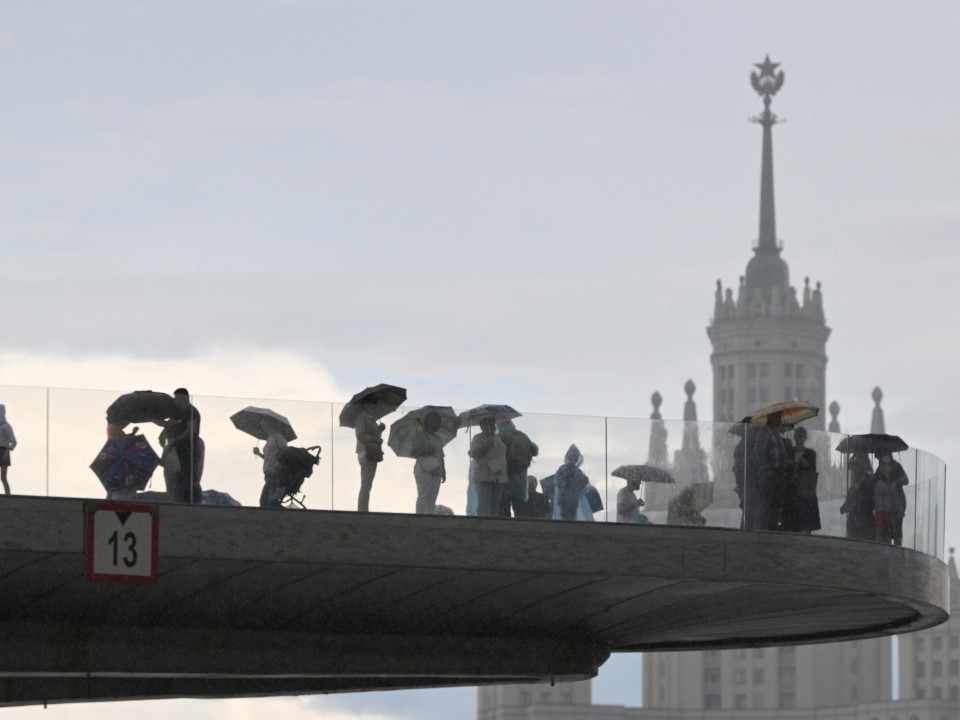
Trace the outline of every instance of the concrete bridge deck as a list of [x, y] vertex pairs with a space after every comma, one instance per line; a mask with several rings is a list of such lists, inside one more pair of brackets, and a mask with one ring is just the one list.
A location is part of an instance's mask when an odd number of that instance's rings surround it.
[[159, 575], [156, 585], [103, 583], [86, 579], [83, 499], [0, 497], [0, 704], [136, 698], [252, 696], [592, 677], [611, 652], [799, 644], [895, 634], [932, 626], [948, 618], [948, 569], [938, 559], [903, 548], [833, 538], [715, 529], [399, 515], [159, 505]]

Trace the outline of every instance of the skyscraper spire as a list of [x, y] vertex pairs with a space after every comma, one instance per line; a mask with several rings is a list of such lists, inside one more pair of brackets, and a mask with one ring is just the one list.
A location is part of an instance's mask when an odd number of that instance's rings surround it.
[[764, 112], [751, 120], [763, 126], [762, 170], [761, 179], [760, 215], [758, 246], [760, 252], [778, 251], [777, 245], [774, 193], [772, 138], [772, 126], [778, 122], [778, 117], [770, 111], [771, 99], [782, 87], [784, 80], [784, 71], [776, 71], [781, 63], [772, 63], [768, 54], [763, 63], [755, 64], [759, 71], [754, 71], [751, 75], [751, 82], [755, 91], [764, 98]]
[[751, 120], [763, 127], [759, 235], [754, 257], [748, 263], [745, 287], [748, 303], [754, 305], [760, 301], [775, 305], [782, 305], [788, 301], [789, 281], [789, 269], [780, 255], [780, 248], [777, 243], [774, 192], [772, 137], [772, 128], [779, 120], [770, 108], [772, 97], [783, 87], [784, 73], [767, 55], [764, 62], [755, 64], [757, 70], [753, 71], [750, 77], [753, 88], [763, 99], [764, 109], [762, 113]]

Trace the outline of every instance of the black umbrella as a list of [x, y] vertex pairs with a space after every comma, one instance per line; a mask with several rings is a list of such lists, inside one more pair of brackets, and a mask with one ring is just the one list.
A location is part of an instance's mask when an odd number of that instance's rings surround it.
[[406, 389], [388, 384], [381, 384], [369, 387], [358, 393], [345, 405], [340, 414], [339, 419], [340, 426], [353, 428], [359, 415], [363, 412], [367, 401], [373, 399], [373, 403], [369, 409], [374, 418], [379, 420], [386, 415], [392, 413], [406, 401], [407, 397]]
[[231, 420], [236, 428], [261, 440], [266, 440], [271, 435], [279, 431], [288, 442], [294, 440], [297, 436], [288, 419], [280, 414], [268, 409], [249, 406], [231, 416]]
[[611, 472], [612, 476], [627, 480], [635, 480], [641, 482], [647, 482], [667, 484], [672, 484], [676, 482], [669, 473], [661, 468], [650, 465], [622, 465]]
[[493, 418], [497, 423], [514, 419], [521, 416], [519, 412], [507, 405], [484, 404], [463, 412], [459, 416], [459, 423], [461, 428], [475, 425], [479, 425], [481, 421], [488, 418]]
[[907, 450], [910, 446], [898, 436], [883, 434], [862, 434], [860, 435], [851, 435], [843, 439], [837, 446], [836, 451], [843, 453], [855, 453], [859, 452], [870, 453], [899, 452]]
[[174, 398], [166, 393], [147, 390], [132, 392], [118, 397], [107, 409], [107, 422], [114, 424], [122, 424], [144, 422], [160, 422], [174, 416], [177, 410]]

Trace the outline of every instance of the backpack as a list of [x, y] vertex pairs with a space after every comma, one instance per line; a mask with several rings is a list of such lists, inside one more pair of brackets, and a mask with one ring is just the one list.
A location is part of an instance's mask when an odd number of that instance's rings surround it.
[[508, 472], [516, 472], [525, 471], [531, 464], [533, 458], [532, 445], [530, 439], [522, 431], [516, 431], [511, 438], [507, 451], [507, 458]]

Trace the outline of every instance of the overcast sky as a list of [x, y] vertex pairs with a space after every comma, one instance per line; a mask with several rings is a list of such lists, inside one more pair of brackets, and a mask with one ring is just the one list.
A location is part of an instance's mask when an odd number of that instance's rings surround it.
[[[794, 285], [821, 280], [829, 326], [827, 398], [839, 400], [844, 431], [868, 431], [874, 384], [884, 387], [887, 428], [954, 465], [960, 459], [952, 404], [960, 390], [955, 322], [960, 229], [960, 5], [950, 0], [924, 2], [396, 2], [264, 0], [44, 2], [8, 0], [0, 8], [0, 282], [4, 310], [0, 384], [128, 388], [189, 386], [197, 394], [340, 400], [381, 379], [407, 386], [413, 404], [503, 402], [541, 412], [647, 417], [651, 392], [661, 391], [665, 418], [681, 417], [686, 379], [697, 382], [700, 417], [711, 417], [708, 325], [716, 280], [735, 286], [749, 259], [758, 228], [760, 128], [746, 121], [763, 108], [747, 77], [766, 53], [782, 64], [787, 80], [772, 109], [788, 121], [773, 130], [778, 229]], [[295, 712], [347, 718], [422, 717], [442, 706], [445, 717], [472, 717], [473, 691], [447, 691], [463, 705], [418, 692], [385, 703], [370, 695], [295, 704]], [[222, 704], [238, 718], [267, 705]]]

